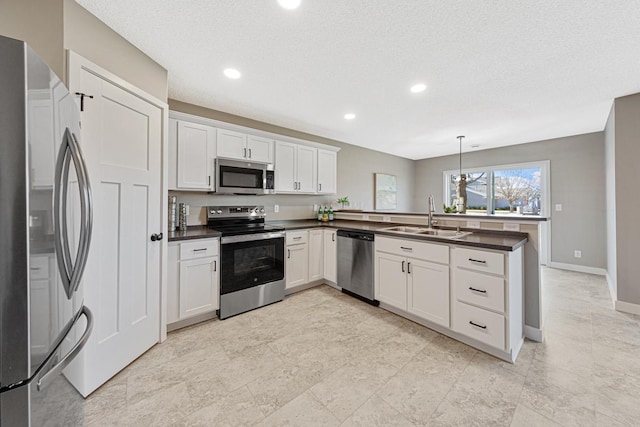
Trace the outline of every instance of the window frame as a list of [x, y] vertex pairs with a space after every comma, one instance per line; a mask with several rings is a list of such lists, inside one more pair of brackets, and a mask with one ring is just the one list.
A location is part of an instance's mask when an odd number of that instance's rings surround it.
[[[473, 215], [499, 217], [503, 217], [506, 215], [495, 215], [495, 203], [494, 172], [499, 171], [513, 169], [519, 169], [540, 168], [541, 178], [541, 198], [542, 204], [539, 215], [527, 215], [534, 217], [542, 217], [547, 218], [551, 215], [550, 196], [550, 160], [536, 161], [479, 167], [463, 168], [464, 173], [469, 173], [486, 172], [491, 185], [487, 185], [487, 214], [471, 214]], [[451, 190], [451, 181], [450, 177], [452, 174], [456, 175], [460, 173], [459, 169], [443, 171], [443, 203], [446, 205], [449, 201]]]

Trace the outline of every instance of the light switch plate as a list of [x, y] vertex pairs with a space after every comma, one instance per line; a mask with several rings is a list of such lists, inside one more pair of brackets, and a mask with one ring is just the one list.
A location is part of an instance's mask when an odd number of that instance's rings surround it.
[[478, 229], [480, 229], [480, 221], [467, 221], [466, 224], [467, 228]]
[[[277, 205], [274, 205], [274, 213], [278, 213], [279, 211], [279, 205], [275, 204]], [[316, 210], [317, 212], [317, 209]]]
[[555, 211], [562, 211], [562, 204], [556, 204], [555, 207]]
[[503, 230], [508, 231], [520, 231], [520, 224], [514, 223], [504, 223], [503, 226]]

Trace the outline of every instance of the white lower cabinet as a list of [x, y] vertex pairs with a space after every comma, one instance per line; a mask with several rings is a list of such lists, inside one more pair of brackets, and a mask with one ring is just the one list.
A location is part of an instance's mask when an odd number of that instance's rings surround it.
[[[449, 327], [449, 267], [432, 261], [448, 261], [448, 246], [412, 241], [406, 241], [384, 237], [376, 238], [375, 278], [375, 289], [376, 297], [379, 301], [443, 326]], [[430, 260], [407, 257], [405, 253], [427, 254], [434, 254]], [[383, 250], [393, 251], [398, 253], [383, 252]]]
[[457, 332], [489, 346], [509, 353], [513, 361], [523, 342], [523, 289], [522, 248], [509, 252], [495, 251], [454, 246], [452, 250], [453, 267], [452, 306], [452, 329]]
[[325, 229], [323, 242], [324, 278], [330, 282], [337, 283], [337, 230], [333, 229]]
[[443, 326], [449, 327], [449, 266], [409, 258], [407, 268], [408, 288], [407, 311], [421, 317]]
[[308, 242], [309, 234], [307, 230], [301, 231], [292, 231], [286, 233], [286, 246], [285, 275], [286, 289], [305, 284], [309, 282], [309, 246]]
[[219, 307], [219, 239], [199, 239], [194, 241], [170, 242], [168, 246], [168, 263], [167, 272], [168, 276], [167, 317], [167, 323], [170, 324], [196, 316], [215, 312]]
[[324, 253], [323, 249], [324, 243], [324, 233], [322, 229], [313, 229], [309, 231], [309, 282], [320, 280], [324, 278]]
[[384, 308], [400, 310], [399, 314], [408, 313], [415, 319], [423, 319], [427, 325], [435, 324], [447, 329], [437, 329], [444, 333], [451, 332], [454, 337], [513, 362], [523, 342], [523, 291], [522, 248], [507, 252], [422, 242], [417, 240], [391, 238], [381, 236], [376, 238], [375, 273], [375, 298], [379, 300]]

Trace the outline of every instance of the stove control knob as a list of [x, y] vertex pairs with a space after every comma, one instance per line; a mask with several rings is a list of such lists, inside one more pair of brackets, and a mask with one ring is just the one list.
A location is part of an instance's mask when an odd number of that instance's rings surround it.
[[222, 214], [222, 210], [217, 210], [216, 213], [218, 214]]
[[261, 208], [260, 211], [260, 213], [265, 213], [265, 209], [263, 208]]

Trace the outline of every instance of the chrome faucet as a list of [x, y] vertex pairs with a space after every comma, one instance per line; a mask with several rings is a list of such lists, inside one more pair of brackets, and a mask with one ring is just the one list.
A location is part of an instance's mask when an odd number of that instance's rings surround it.
[[433, 224], [437, 222], [438, 221], [434, 222], [433, 217], [433, 213], [435, 212], [434, 201], [434, 197], [433, 195], [429, 195], [428, 200], [428, 228], [432, 228]]

